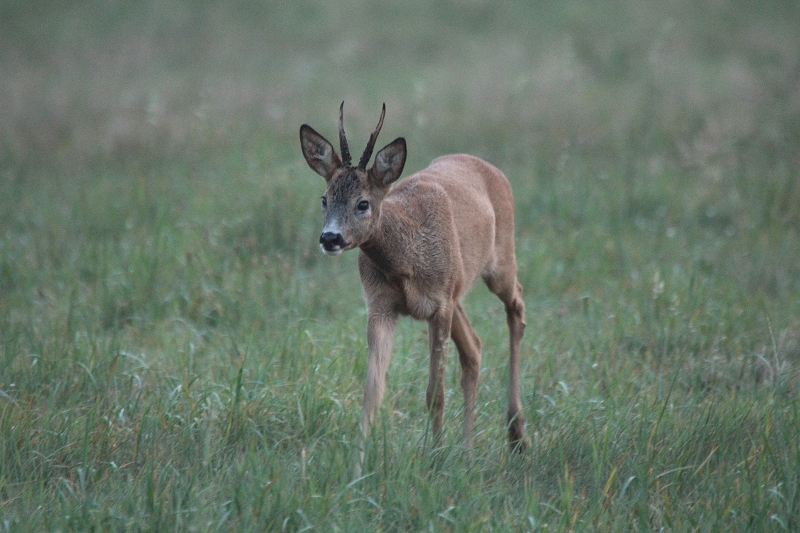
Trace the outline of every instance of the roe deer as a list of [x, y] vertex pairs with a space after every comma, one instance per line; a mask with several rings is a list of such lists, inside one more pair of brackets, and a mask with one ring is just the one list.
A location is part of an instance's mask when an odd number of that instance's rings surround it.
[[501, 171], [477, 157], [463, 154], [438, 157], [426, 168], [392, 186], [403, 170], [406, 158], [406, 139], [398, 138], [379, 151], [371, 168], [366, 169], [385, 116], [385, 103], [379, 121], [357, 165], [353, 167], [343, 127], [343, 102], [339, 114], [339, 135], [341, 158], [327, 139], [305, 124], [300, 127], [301, 150], [309, 166], [326, 180], [327, 189], [322, 199], [324, 226], [319, 240], [322, 251], [331, 256], [359, 246], [358, 266], [368, 309], [367, 341], [369, 351], [358, 454], [363, 462], [363, 443], [383, 396], [397, 317], [404, 314], [428, 323], [430, 370], [426, 399], [432, 422], [434, 439], [440, 438], [444, 400], [444, 368], [449, 337], [455, 342], [462, 369], [461, 383], [464, 397], [463, 435], [468, 443], [474, 424], [474, 410], [481, 358], [481, 343], [462, 306], [461, 298], [479, 276], [504, 303], [510, 335], [508, 434], [511, 447], [519, 450], [525, 446], [520, 386], [520, 346], [525, 326], [521, 284], [517, 280], [514, 234], [514, 206], [510, 184]]

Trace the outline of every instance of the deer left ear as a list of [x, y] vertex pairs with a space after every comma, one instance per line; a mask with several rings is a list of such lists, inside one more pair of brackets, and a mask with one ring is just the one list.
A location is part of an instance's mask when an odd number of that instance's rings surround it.
[[399, 178], [403, 170], [406, 159], [407, 152], [405, 139], [401, 137], [395, 140], [380, 150], [376, 155], [374, 164], [370, 172], [372, 181], [379, 186], [388, 186]]

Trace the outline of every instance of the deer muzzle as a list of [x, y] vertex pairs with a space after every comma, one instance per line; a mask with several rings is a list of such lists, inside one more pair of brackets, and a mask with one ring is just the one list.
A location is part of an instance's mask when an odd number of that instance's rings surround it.
[[347, 245], [347, 243], [340, 232], [323, 232], [321, 235], [319, 240], [322, 251], [329, 255], [337, 255], [341, 253]]

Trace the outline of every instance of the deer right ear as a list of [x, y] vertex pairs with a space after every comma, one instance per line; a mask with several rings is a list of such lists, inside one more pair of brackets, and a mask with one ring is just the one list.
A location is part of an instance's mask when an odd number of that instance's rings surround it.
[[371, 172], [374, 181], [380, 186], [388, 186], [399, 178], [403, 170], [406, 159], [407, 151], [405, 139], [401, 137], [395, 140], [391, 143], [380, 150], [376, 156]]
[[328, 141], [309, 126], [305, 124], [300, 127], [300, 138], [302, 151], [306, 161], [311, 168], [313, 170], [328, 181], [336, 170], [342, 166], [341, 159], [335, 151], [333, 147]]

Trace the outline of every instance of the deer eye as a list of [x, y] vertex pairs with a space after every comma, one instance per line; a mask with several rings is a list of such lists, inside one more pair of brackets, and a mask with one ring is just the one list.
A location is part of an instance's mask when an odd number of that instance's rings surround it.
[[328, 197], [324, 196], [322, 197], [321, 198], [321, 204], [323, 209], [327, 208], [327, 198]]
[[362, 213], [368, 211], [370, 206], [368, 201], [364, 200], [361, 201], [357, 203], [357, 210]]

